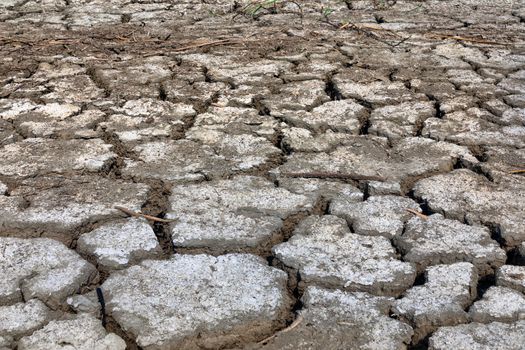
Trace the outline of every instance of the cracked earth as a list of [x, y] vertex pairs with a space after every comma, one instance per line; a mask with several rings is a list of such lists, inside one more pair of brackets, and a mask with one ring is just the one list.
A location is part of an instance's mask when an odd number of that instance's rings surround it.
[[[524, 350], [525, 339], [525, 4], [510, 0], [324, 0], [320, 1], [2, 0], [0, 8], [0, 349], [99, 349], [435, 349]], [[129, 212], [164, 219], [155, 221]]]

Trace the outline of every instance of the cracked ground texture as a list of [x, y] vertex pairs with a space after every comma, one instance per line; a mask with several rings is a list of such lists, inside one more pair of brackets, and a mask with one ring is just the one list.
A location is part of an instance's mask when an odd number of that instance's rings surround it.
[[525, 3], [518, 0], [405, 0], [240, 1], [214, 0], [1, 0], [0, 5], [0, 350], [25, 349], [159, 349], [377, 349], [525, 349]]

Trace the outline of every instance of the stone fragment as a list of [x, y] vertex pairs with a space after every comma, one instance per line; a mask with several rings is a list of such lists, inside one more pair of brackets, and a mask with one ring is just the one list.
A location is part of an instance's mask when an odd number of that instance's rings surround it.
[[160, 84], [162, 81], [170, 78], [172, 74], [169, 59], [165, 57], [155, 56], [133, 61], [125, 61], [119, 65], [109, 66], [101, 66], [95, 69], [94, 74], [96, 78], [105, 86], [112, 96], [129, 100], [144, 98], [158, 98], [160, 94]]
[[198, 127], [204, 130], [215, 130], [232, 134], [251, 134], [255, 136], [259, 136], [264, 137], [270, 140], [274, 140], [277, 136], [278, 125], [276, 120], [270, 116], [260, 115], [256, 109], [252, 108], [226, 107], [210, 107], [206, 113], [199, 114], [195, 119], [193, 131]]
[[107, 269], [120, 269], [128, 266], [146, 258], [153, 258], [161, 253], [161, 249], [159, 243], [151, 226], [144, 219], [133, 218], [126, 220], [122, 220], [108, 223], [88, 233], [81, 235], [77, 242], [77, 251], [84, 254], [94, 256], [99, 267]]
[[367, 184], [367, 192], [370, 196], [393, 195], [398, 195], [398, 196], [402, 195], [402, 190], [400, 184], [396, 182], [369, 181]]
[[[342, 143], [326, 153], [315, 153], [297, 152], [290, 154], [286, 163], [278, 168], [279, 172], [283, 174], [292, 173], [321, 173], [363, 176], [376, 180], [388, 182], [392, 185], [396, 183], [400, 185], [403, 192], [408, 191], [414, 180], [435, 173], [451, 171], [458, 161], [474, 164], [479, 162], [466, 148], [444, 142], [436, 142], [423, 138], [405, 138], [391, 148], [387, 145], [387, 139], [371, 136], [348, 136], [340, 139]], [[313, 138], [314, 143], [319, 139]]]
[[343, 199], [336, 198], [331, 203], [329, 209], [330, 214], [344, 218], [355, 233], [371, 236], [384, 236], [390, 239], [398, 235], [403, 231], [404, 223], [414, 215], [406, 210], [411, 209], [421, 213], [419, 205], [411, 199], [397, 196], [371, 196], [364, 202], [349, 203]]
[[[170, 69], [172, 73], [172, 79], [163, 80], [162, 83], [173, 83], [182, 82], [190, 84], [205, 83], [207, 79], [204, 67], [200, 64], [192, 62], [188, 62], [183, 60], [182, 62], [177, 62], [175, 66], [173, 61], [169, 61]], [[165, 7], [165, 4], [160, 3], [156, 4], [149, 4], [149, 6], [158, 6]], [[130, 4], [130, 6], [137, 6], [141, 7], [145, 5], [143, 4], [139, 5], [135, 4]], [[187, 56], [191, 56], [195, 55], [198, 56], [204, 54], [190, 54]], [[133, 14], [132, 16], [140, 17], [140, 14]], [[172, 96], [165, 96], [171, 101]], [[197, 86], [196, 86], [198, 90], [202, 86]], [[167, 95], [171, 92], [165, 91]], [[212, 82], [207, 84], [213, 84]], [[176, 91], [173, 92], [177, 93]]]
[[449, 43], [437, 45], [433, 52], [434, 53], [440, 56], [443, 56], [449, 58], [463, 58], [467, 57], [474, 58], [485, 58], [485, 56], [481, 50], [477, 48], [473, 47], [468, 47], [464, 46], [457, 42], [451, 42]]
[[[331, 86], [329, 86], [331, 91], [339, 91], [339, 95], [342, 92], [338, 90], [337, 84], [338, 82], [343, 83], [348, 82], [352, 82], [362, 84], [366, 84], [376, 82], [389, 82], [388, 74], [391, 72], [387, 68], [378, 66], [377, 69], [367, 69], [364, 67], [354, 67], [354, 66], [349, 69], [345, 69], [339, 74], [334, 75]], [[372, 57], [366, 57], [367, 61], [371, 61]], [[351, 53], [352, 56], [354, 53]]]
[[0, 87], [0, 96], [8, 96], [12, 99], [25, 98], [39, 98], [40, 96], [48, 91], [44, 85], [40, 84], [36, 85], [32, 79], [24, 79], [20, 80], [16, 80], [6, 84]]
[[314, 202], [320, 199], [331, 201], [336, 198], [341, 201], [354, 202], [361, 202], [365, 195], [356, 187], [350, 184], [327, 180], [311, 178], [312, 179], [302, 178], [298, 178], [282, 177], [278, 179], [279, 187], [283, 188], [294, 193], [312, 197], [312, 201]]
[[410, 264], [397, 260], [395, 250], [387, 238], [378, 236], [365, 236], [351, 233], [345, 221], [335, 216], [328, 215], [320, 217], [312, 216], [302, 221], [296, 229], [289, 241], [276, 245], [272, 250], [273, 254], [287, 267], [297, 270], [300, 276], [301, 283], [305, 285], [316, 284], [334, 288], [342, 288], [352, 291], [364, 291], [379, 295], [399, 295], [415, 281], [415, 268]]
[[0, 162], [0, 173], [5, 176], [14, 176], [23, 177], [49, 173], [58, 173], [70, 171], [82, 171], [95, 172], [107, 169], [117, 156], [112, 150], [112, 146], [99, 139], [89, 140], [51, 140], [36, 138], [34, 139], [27, 139], [23, 141], [4, 146], [1, 152], [5, 155]]
[[245, 254], [230, 254], [216, 257], [205, 255], [176, 255], [164, 261], [146, 260], [140, 264], [112, 274], [101, 287], [106, 294], [106, 308], [121, 327], [136, 337], [137, 344], [144, 349], [169, 349], [222, 348], [264, 336], [275, 330], [290, 305], [286, 292], [286, 275], [283, 271], [267, 266], [266, 261], [256, 256]]
[[[484, 161], [481, 165], [481, 169], [494, 178], [499, 178], [497, 173], [502, 172], [507, 173], [521, 169], [521, 165], [525, 165], [525, 148], [519, 149], [514, 149], [503, 147], [490, 147], [485, 150], [483, 157], [484, 157]], [[519, 175], [513, 175], [518, 177]]]
[[167, 139], [171, 137], [180, 137], [184, 128], [184, 123], [181, 121], [165, 122], [159, 119], [155, 119], [148, 117], [132, 117], [120, 114], [109, 115], [107, 120], [98, 124], [98, 131], [110, 135], [114, 135], [124, 146], [131, 147], [138, 143], [152, 141], [157, 141], [160, 139]]
[[217, 94], [218, 95], [217, 100], [214, 104], [219, 106], [228, 107], [233, 107], [252, 108], [256, 101], [260, 101], [264, 99], [264, 97], [271, 95], [271, 90], [268, 88], [270, 87], [260, 86], [243, 85], [235, 89], [224, 89], [220, 90]]
[[89, 103], [100, 99], [104, 97], [104, 90], [96, 86], [89, 76], [85, 75], [78, 75], [74, 76], [70, 76], [54, 79], [45, 84], [46, 88], [52, 91], [40, 97], [46, 103], [58, 102], [63, 103]]
[[525, 79], [517, 79], [507, 78], [498, 83], [498, 87], [502, 88], [506, 90], [512, 94], [524, 94], [525, 92]]
[[522, 69], [525, 67], [525, 63], [522, 55], [516, 54], [508, 50], [491, 50], [484, 55], [468, 56], [464, 57], [466, 61], [472, 64], [477, 67], [484, 68], [489, 68], [506, 71], [513, 71], [517, 69]]
[[408, 290], [401, 299], [396, 300], [392, 309], [393, 313], [405, 319], [414, 326], [414, 332], [413, 343], [417, 343], [440, 326], [449, 326], [467, 322], [468, 318], [467, 313], [464, 311], [476, 297], [476, 290], [478, 275], [475, 266], [469, 263], [454, 263], [456, 264], [431, 266], [426, 271], [426, 284], [419, 286], [415, 286]]
[[330, 152], [335, 150], [338, 146], [347, 143], [355, 137], [345, 133], [339, 133], [328, 130], [321, 134], [316, 134], [316, 133], [304, 128], [291, 127], [282, 129], [282, 139], [281, 143], [284, 149], [286, 149], [289, 153], [298, 152]]
[[429, 81], [418, 78], [410, 80], [411, 87], [415, 92], [424, 94], [438, 100], [445, 100], [450, 98], [456, 94], [455, 86], [451, 83], [446, 81]]
[[[481, 83], [465, 85], [460, 85], [460, 91], [464, 92], [475, 97], [481, 101], [497, 100], [501, 102], [500, 98], [504, 97], [507, 93], [504, 89], [502, 89], [491, 83], [485, 82], [486, 83]], [[498, 103], [497, 106], [509, 108], [506, 105]]]
[[522, 69], [508, 75], [508, 77], [512, 79], [525, 80], [525, 70], [523, 69]]
[[125, 341], [114, 333], [108, 333], [101, 324], [100, 320], [90, 315], [82, 314], [70, 319], [52, 321], [43, 328], [19, 340], [17, 349], [24, 350], [58, 349], [63, 348], [74, 350], [122, 350], [126, 349], [126, 345]]
[[504, 101], [509, 105], [516, 108], [525, 108], [525, 94], [517, 94], [513, 95], [508, 95], [504, 97]]
[[497, 286], [491, 286], [483, 295], [482, 299], [475, 302], [470, 309], [469, 312], [470, 317], [473, 322], [488, 323], [496, 321], [501, 322], [512, 322], [520, 320], [525, 320], [525, 297], [523, 293], [509, 288]]
[[275, 146], [267, 138], [243, 133], [236, 134], [234, 130], [226, 130], [224, 131], [214, 130], [204, 127], [194, 127], [186, 132], [186, 138], [210, 146], [218, 156], [233, 163], [231, 171], [238, 170], [244, 171], [263, 166], [267, 166], [266, 163], [270, 163], [275, 161], [280, 157], [281, 153], [280, 149]]
[[5, 232], [9, 232], [15, 235], [27, 235], [51, 237], [58, 238], [68, 245], [73, 237], [72, 230], [89, 223], [104, 219], [121, 217], [122, 213], [113, 207], [122, 206], [134, 211], [138, 211], [147, 198], [149, 187], [143, 184], [92, 176], [76, 176], [71, 179], [60, 176], [48, 176], [43, 177], [24, 179], [11, 189], [9, 196], [0, 195], [0, 226]]
[[[467, 70], [461, 69], [453, 69], [447, 71], [447, 75], [449, 80], [454, 84], [459, 86], [462, 85], [466, 85], [483, 83], [487, 78], [484, 78], [472, 70], [466, 69]], [[493, 79], [488, 78], [489, 82], [493, 82]]]
[[5, 195], [8, 191], [8, 186], [2, 182], [0, 180], [0, 195]]
[[[482, 118], [488, 121], [505, 127], [518, 126], [525, 125], [525, 110], [519, 108], [507, 109], [502, 112], [499, 116], [497, 116], [483, 109], [471, 108], [466, 112], [471, 116]], [[509, 130], [512, 128], [507, 128], [504, 130]]]
[[380, 136], [388, 137], [390, 139], [397, 139], [408, 136], [417, 136], [418, 131], [423, 127], [423, 122], [428, 118], [435, 116], [436, 110], [433, 102], [407, 102], [397, 105], [392, 105], [374, 109], [370, 115], [368, 133]]
[[502, 123], [510, 124], [506, 126], [502, 126], [483, 119], [464, 111], [459, 111], [453, 113], [447, 114], [442, 118], [429, 118], [423, 123], [425, 124], [422, 131], [422, 136], [431, 138], [437, 140], [447, 141], [463, 145], [478, 147], [481, 146], [501, 146], [517, 148], [521, 148], [525, 147], [525, 126], [517, 125], [509, 125], [514, 122], [516, 117], [508, 114], [501, 117]]
[[77, 313], [90, 313], [96, 317], [100, 317], [101, 306], [97, 295], [96, 290], [91, 290], [93, 291], [83, 294], [76, 294], [69, 297], [66, 300], [67, 305], [74, 311]]
[[211, 80], [216, 81], [229, 83], [235, 86], [247, 85], [266, 86], [278, 83], [282, 81], [276, 78], [283, 72], [290, 70], [294, 65], [289, 62], [269, 60], [252, 60], [248, 62], [236, 62], [236, 57], [227, 57], [218, 62], [212, 62], [217, 56], [210, 55], [196, 54], [194, 55], [185, 55], [182, 59], [199, 61], [208, 67], [207, 75]]
[[[441, 45], [437, 46], [435, 51], [414, 47], [409, 49], [405, 52], [402, 50], [390, 50], [389, 48], [367, 47], [356, 43], [352, 45], [357, 49], [350, 54], [359, 58], [367, 70], [384, 69], [387, 67], [394, 70], [393, 76], [396, 76], [398, 70], [406, 69], [410, 72], [414, 72], [416, 76], [423, 75], [429, 70], [439, 69], [439, 71], [443, 76], [443, 70], [455, 68], [462, 69], [467, 69], [471, 67], [468, 64], [460, 59], [467, 49], [463, 47], [458, 48], [454, 47], [446, 49], [447, 53], [442, 51], [438, 52], [438, 47], [447, 45]], [[450, 20], [439, 21], [438, 17], [427, 17], [431, 22], [417, 23], [398, 11], [409, 10], [408, 4], [401, 5], [402, 7], [395, 6], [397, 10], [391, 11], [392, 7], [376, 8], [374, 9], [374, 5], [369, 3], [361, 3], [361, 10], [382, 10], [381, 15], [387, 21], [377, 26], [383, 30], [385, 29], [394, 31], [412, 29], [427, 30], [435, 26], [456, 27], [458, 22]], [[433, 9], [439, 12], [441, 9], [436, 9], [434, 4]], [[471, 48], [468, 50], [479, 51]]]
[[31, 299], [26, 302], [22, 302], [6, 306], [0, 306], [0, 337], [10, 336], [11, 337], [18, 337], [30, 334], [34, 331], [42, 327], [54, 317], [53, 311], [46, 306], [43, 302], [37, 299]]
[[478, 100], [474, 97], [469, 95], [457, 95], [457, 94], [452, 97], [448, 99], [443, 100], [440, 104], [439, 108], [441, 113], [450, 114], [454, 112], [465, 110], [470, 108], [476, 106]]
[[0, 336], [0, 350], [10, 350], [15, 347], [12, 344], [14, 341], [13, 337], [9, 336]]
[[19, 135], [16, 134], [11, 123], [2, 119], [0, 119], [0, 146], [1, 146], [15, 142], [19, 139]]
[[261, 249], [269, 243], [283, 226], [283, 221], [290, 216], [307, 212], [313, 209], [315, 199], [307, 196], [292, 193], [282, 188], [276, 188], [273, 183], [262, 178], [245, 176], [239, 176], [229, 180], [223, 180], [192, 185], [182, 185], [173, 187], [170, 199], [170, 207], [166, 217], [176, 219], [171, 228], [172, 241], [176, 247], [209, 249], [214, 252], [226, 251], [231, 249], [256, 248]]
[[123, 175], [141, 179], [161, 179], [165, 181], [175, 181], [188, 182], [202, 180], [207, 176], [221, 176], [227, 174], [232, 164], [226, 159], [217, 155], [211, 147], [206, 145], [201, 145], [196, 142], [187, 140], [179, 140], [177, 141], [163, 141], [151, 142], [135, 146], [132, 150], [138, 155], [138, 160], [127, 160], [122, 171]]
[[448, 327], [443, 327], [437, 330], [429, 339], [429, 350], [447, 350], [453, 348], [459, 350], [490, 350], [494, 349], [503, 350], [521, 350], [525, 341], [525, 320], [512, 323], [507, 323], [495, 322], [487, 324], [473, 323]]
[[126, 101], [121, 107], [113, 107], [112, 110], [116, 113], [127, 115], [133, 117], [161, 117], [163, 116], [170, 120], [181, 120], [184, 118], [194, 117], [197, 113], [191, 105], [181, 104], [176, 104], [168, 101], [158, 100], [150, 98], [142, 98], [140, 99]]
[[326, 85], [324, 81], [318, 80], [309, 80], [307, 81], [293, 82], [283, 85], [280, 89], [279, 93], [271, 96], [263, 101], [264, 105], [269, 108], [270, 111], [286, 109], [289, 110], [309, 110], [320, 105], [325, 102], [330, 101], [329, 97], [325, 92]]
[[183, 104], [175, 104], [170, 102], [148, 98], [127, 101], [122, 107], [114, 107], [111, 109], [117, 113], [108, 117], [106, 121], [98, 124], [99, 129], [111, 134], [115, 134], [119, 140], [126, 144], [153, 140], [157, 140], [161, 137], [167, 138], [173, 136], [180, 136], [185, 127], [189, 125], [196, 113], [191, 105]]
[[82, 29], [104, 25], [112, 26], [121, 23], [122, 16], [119, 14], [114, 14], [105, 12], [95, 11], [75, 11], [68, 14], [69, 20], [69, 27], [74, 30], [82, 30]]
[[11, 144], [4, 146], [0, 151], [3, 155], [0, 161], [0, 175], [22, 177], [33, 176], [41, 174], [58, 173], [62, 173], [70, 171], [80, 171], [95, 172], [107, 169], [117, 156], [112, 150], [112, 146], [99, 139], [89, 140], [55, 140], [35, 138]]
[[280, 157], [281, 151], [265, 138], [245, 134], [233, 135], [219, 131], [202, 128], [196, 128], [187, 132], [187, 140], [156, 142], [151, 142], [139, 145], [133, 148], [134, 152], [138, 154], [138, 160], [128, 160], [125, 167], [122, 171], [124, 175], [136, 178], [155, 178], [167, 181], [182, 182], [201, 180], [207, 177], [219, 177], [240, 171], [245, 171], [256, 168], [266, 166], [270, 163], [274, 162]]
[[409, 343], [413, 332], [409, 325], [388, 317], [389, 309], [394, 300], [387, 297], [379, 297], [359, 292], [349, 293], [336, 290], [329, 290], [316, 287], [308, 287], [303, 296], [303, 308], [298, 315], [303, 319], [295, 328], [287, 332], [279, 333], [260, 349], [269, 350], [320, 349], [345, 350], [350, 346], [356, 349], [383, 349], [400, 350], [405, 349]]
[[0, 102], [0, 119], [10, 121], [16, 119], [19, 115], [24, 114], [33, 110], [39, 106], [36, 103], [29, 99], [2, 99]]
[[[99, 133], [93, 130], [100, 121], [102, 121], [105, 115], [102, 111], [95, 109], [87, 110], [77, 114], [67, 115], [54, 115], [49, 113], [45, 114], [38, 109], [33, 112], [29, 113], [23, 117], [19, 117], [14, 123], [18, 125], [18, 129], [25, 137], [80, 138], [89, 138], [100, 137]], [[60, 111], [60, 107], [65, 105], [58, 105]], [[47, 108], [50, 104], [44, 106]]]
[[[189, 103], [201, 108], [206, 108], [217, 99], [221, 95], [230, 93], [238, 89], [231, 90], [228, 84], [217, 82], [210, 82], [198, 81], [191, 83], [177, 79], [175, 80], [169, 80], [162, 82], [163, 91], [165, 91], [168, 100], [173, 102], [186, 104]], [[252, 101], [251, 100], [246, 104], [250, 105]]]
[[504, 103], [504, 102], [499, 99], [492, 99], [482, 103], [481, 106], [490, 112], [497, 116], [502, 116], [504, 112], [510, 109], [510, 107]]
[[497, 227], [499, 233], [507, 246], [516, 246], [525, 240], [525, 218], [522, 214], [525, 210], [525, 202], [522, 184], [508, 181], [498, 184], [491, 182], [484, 177], [466, 169], [457, 169], [447, 174], [434, 176], [417, 182], [414, 188], [415, 197], [425, 202], [433, 212], [439, 213], [450, 219], [465, 221], [469, 224], [481, 224], [491, 227]]
[[427, 266], [445, 263], [449, 264], [464, 261], [474, 264], [482, 277], [489, 274], [505, 263], [507, 257], [504, 250], [500, 248], [497, 242], [491, 239], [489, 230], [484, 227], [466, 225], [456, 220], [445, 219], [439, 214], [434, 214], [425, 219], [415, 217], [408, 221], [405, 229], [401, 235], [396, 236], [394, 241], [396, 246], [401, 252], [404, 260], [415, 263], [419, 271], [425, 270]]
[[35, 108], [30, 110], [23, 113], [18, 114], [12, 117], [11, 120], [18, 121], [21, 119], [26, 119], [23, 117], [35, 115], [35, 120], [38, 120], [42, 118], [46, 118], [62, 120], [66, 119], [74, 115], [79, 113], [81, 109], [78, 105], [67, 103], [62, 104], [60, 103], [50, 103], [46, 104], [40, 105], [35, 105]]
[[341, 60], [337, 62], [328, 62], [329, 58], [321, 56], [322, 57], [316, 58], [310, 56], [310, 60], [305, 60], [297, 63], [296, 72], [282, 74], [282, 78], [286, 81], [292, 81], [315, 80], [322, 80], [326, 79], [326, 76], [335, 71], [339, 69], [342, 65], [343, 58], [338, 58]]
[[377, 81], [369, 83], [357, 83], [346, 77], [342, 74], [338, 74], [333, 77], [334, 84], [338, 91], [340, 91], [344, 98], [352, 98], [365, 101], [369, 103], [373, 106], [382, 106], [400, 103], [410, 101], [426, 101], [426, 95], [415, 93], [406, 88], [402, 82], [385, 82]]
[[83, 67], [77, 64], [66, 62], [59, 62], [61, 61], [52, 63], [46, 62], [41, 62], [38, 66], [36, 71], [32, 77], [35, 79], [53, 79], [60, 78], [68, 76], [72, 76], [86, 73], [86, 68]]
[[[465, 112], [468, 117], [473, 118], [479, 119], [480, 121], [485, 120], [490, 122], [501, 126], [504, 126], [511, 125], [505, 121], [503, 117], [494, 114], [483, 108], [473, 107], [471, 108], [470, 108]], [[488, 124], [486, 125], [493, 126], [492, 124]]]
[[496, 276], [496, 285], [511, 288], [521, 292], [525, 294], [525, 266], [508, 265], [504, 265], [497, 269]]
[[307, 57], [306, 53], [303, 52], [295, 54], [288, 54], [288, 52], [277, 52], [275, 53], [270, 55], [269, 57], [273, 60], [283, 61], [295, 63], [306, 62], [308, 61], [308, 57]]
[[95, 267], [84, 260], [76, 253], [57, 241], [44, 238], [24, 239], [5, 237], [0, 237], [0, 251], [3, 252], [0, 258], [0, 305], [7, 305], [24, 300], [28, 300], [32, 298], [37, 298], [49, 305], [55, 306], [63, 302], [67, 296], [73, 294], [83, 286], [93, 281], [97, 274]]
[[324, 132], [327, 130], [357, 135], [366, 121], [369, 113], [366, 108], [352, 100], [338, 100], [325, 103], [315, 108], [310, 112], [302, 111], [280, 110], [272, 111], [272, 116], [282, 119], [295, 126], [309, 129], [318, 132]]

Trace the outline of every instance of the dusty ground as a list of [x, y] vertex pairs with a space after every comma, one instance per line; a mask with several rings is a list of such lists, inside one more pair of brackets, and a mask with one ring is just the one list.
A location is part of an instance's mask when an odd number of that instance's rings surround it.
[[[0, 349], [426, 349], [525, 349], [525, 4], [510, 0], [412, 0], [320, 1], [2, 0], [0, 12]], [[128, 215], [115, 206], [164, 219], [159, 221]]]

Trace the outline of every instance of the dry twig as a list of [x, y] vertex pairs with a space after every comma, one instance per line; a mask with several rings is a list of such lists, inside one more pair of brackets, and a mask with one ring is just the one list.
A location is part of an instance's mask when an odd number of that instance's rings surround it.
[[346, 173], [320, 172], [300, 172], [296, 173], [283, 173], [280, 175], [287, 177], [298, 178], [302, 177], [303, 178], [311, 178], [330, 179], [328, 178], [336, 179], [340, 179], [363, 180], [379, 181], [383, 181], [386, 179], [380, 176], [365, 175]]
[[471, 37], [467, 37], [455, 35], [443, 34], [439, 34], [427, 33], [426, 35], [432, 38], [445, 39], [450, 39], [469, 42], [476, 43], [484, 44], [497, 45], [505, 45], [508, 43], [490, 41], [483, 39], [475, 38]]
[[277, 336], [277, 335], [288, 332], [292, 330], [298, 326], [303, 320], [303, 316], [301, 315], [299, 315], [289, 326], [266, 338], [258, 343], [258, 344], [262, 344], [266, 343]]
[[232, 39], [223, 39], [221, 40], [211, 41], [207, 42], [194, 44], [174, 49], [173, 51], [176, 52], [184, 51], [192, 49], [197, 48], [208, 46], [214, 46], [229, 43], [233, 43]]
[[525, 173], [525, 169], [516, 169], [518, 170], [512, 170], [508, 172], [511, 174], [518, 174]]
[[[349, 22], [341, 24], [336, 25], [327, 20], [325, 22], [340, 30], [354, 30], [358, 33], [363, 34], [375, 40], [387, 45], [391, 47], [396, 47], [402, 44], [406, 41], [411, 38], [410, 36], [402, 37], [397, 33], [389, 29], [384, 28], [378, 24], [368, 23], [355, 23]], [[394, 43], [383, 38], [374, 32], [377, 32], [397, 38], [402, 38]]]
[[369, 23], [357, 23], [347, 22], [339, 27], [340, 30], [346, 29], [350, 27], [350, 28], [360, 30], [366, 30], [383, 31], [391, 33], [396, 36], [398, 36], [399, 35], [391, 30], [387, 29], [386, 29], [381, 26], [377, 24]]
[[409, 208], [405, 210], [415, 215], [424, 220], [427, 220], [428, 218], [428, 216], [421, 213], [416, 210]]
[[138, 212], [135, 212], [123, 207], [119, 206], [115, 206], [114, 208], [119, 210], [125, 213], [130, 216], [139, 217], [145, 218], [145, 219], [153, 221], [165, 223], [169, 223], [175, 221], [175, 219], [164, 219], [152, 216]]

